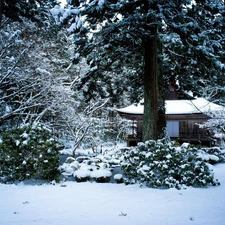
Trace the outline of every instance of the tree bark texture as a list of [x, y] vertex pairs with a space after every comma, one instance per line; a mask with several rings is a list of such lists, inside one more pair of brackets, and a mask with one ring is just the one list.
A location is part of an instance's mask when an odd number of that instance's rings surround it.
[[146, 141], [151, 139], [156, 140], [158, 137], [158, 128], [157, 130], [158, 124], [158, 67], [157, 44], [157, 28], [152, 26], [151, 31], [151, 35], [146, 41], [145, 45], [145, 49], [144, 62], [145, 60], [144, 69], [144, 110], [143, 133], [143, 141]]
[[[165, 81], [163, 71], [163, 62], [161, 57], [158, 57], [158, 128], [157, 126], [158, 134], [158, 138], [160, 138], [160, 139], [165, 137], [166, 119], [166, 115], [165, 102], [166, 96]], [[158, 43], [157, 47], [159, 55], [161, 52], [162, 54], [162, 45], [160, 41], [158, 39]]]

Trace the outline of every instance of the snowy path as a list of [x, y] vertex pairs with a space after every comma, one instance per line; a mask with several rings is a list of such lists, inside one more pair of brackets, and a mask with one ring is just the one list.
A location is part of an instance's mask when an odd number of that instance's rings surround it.
[[225, 225], [225, 163], [216, 165], [214, 169], [216, 177], [221, 181], [221, 186], [208, 188], [189, 188], [185, 190], [168, 189], [162, 190], [157, 189], [141, 188], [137, 185], [129, 186], [114, 184], [83, 183], [69, 182], [63, 183], [67, 186], [62, 188], [61, 184], [36, 186], [20, 184], [18, 185], [6, 185], [0, 184], [0, 225], [78, 225], [175, 225]]

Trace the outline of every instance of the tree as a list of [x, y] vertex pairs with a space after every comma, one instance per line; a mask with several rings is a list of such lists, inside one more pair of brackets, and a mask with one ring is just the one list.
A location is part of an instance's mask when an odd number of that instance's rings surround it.
[[[216, 68], [216, 63], [213, 63], [213, 57], [207, 57], [208, 51], [204, 51], [204, 46], [207, 40], [212, 40], [213, 23], [216, 26], [216, 21], [220, 16], [224, 6], [218, 1], [211, 6], [208, 1], [197, 1], [194, 5], [189, 1], [151, 1], [145, 0], [131, 1], [101, 0], [83, 1], [72, 1], [72, 7], [68, 6], [63, 10], [55, 9], [54, 14], [62, 24], [69, 24], [68, 30], [74, 33], [75, 49], [76, 53], [74, 59], [75, 64], [81, 56], [86, 58], [87, 62], [90, 67], [85, 76], [80, 77], [80, 81], [77, 86], [83, 88], [88, 100], [96, 96], [107, 97], [113, 96], [124, 91], [129, 92], [132, 100], [143, 97], [144, 92], [144, 141], [150, 139], [157, 139], [158, 135], [157, 129], [158, 125], [158, 108], [164, 108], [158, 105], [159, 100], [158, 85], [163, 83], [159, 78], [165, 80], [174, 79], [179, 81], [183, 90], [192, 90], [197, 87], [196, 82], [204, 73], [206, 79], [213, 77], [208, 73], [212, 68], [216, 71], [222, 68]], [[200, 43], [199, 45], [188, 42], [188, 36], [196, 43]], [[210, 21], [202, 19], [204, 13]], [[162, 66], [165, 72], [161, 76]], [[221, 33], [221, 29], [217, 29], [218, 34]], [[204, 63], [200, 62], [204, 55]], [[220, 53], [216, 50], [215, 57]], [[203, 56], [198, 56], [199, 50]], [[177, 65], [174, 71], [172, 65]], [[205, 29], [212, 32], [203, 32]], [[190, 68], [193, 72], [190, 77]]]
[[10, 124], [14, 126], [21, 123], [32, 122], [37, 122], [41, 120], [49, 120], [55, 112], [57, 107], [63, 99], [64, 95], [60, 90], [66, 80], [68, 80], [69, 73], [64, 69], [70, 65], [68, 63], [70, 56], [68, 52], [69, 44], [67, 36], [64, 31], [59, 29], [53, 22], [49, 9], [56, 4], [56, 0], [41, 1], [37, 0], [25, 1], [26, 0], [12, 1], [5, 0], [0, 3], [1, 9], [0, 20], [1, 24], [0, 37], [0, 56], [1, 60], [0, 67], [0, 100], [1, 104], [0, 111], [0, 126], [4, 125], [9, 126]]
[[23, 18], [23, 22], [14, 22], [8, 19], [3, 18], [3, 28], [0, 32], [1, 38], [0, 46], [1, 58], [0, 89], [0, 128], [7, 127], [15, 127], [27, 124], [39, 125], [44, 123], [57, 137], [63, 138], [67, 138], [74, 141], [74, 154], [77, 147], [84, 143], [86, 145], [91, 142], [93, 147], [100, 146], [108, 133], [113, 131], [110, 127], [110, 121], [108, 121], [108, 110], [105, 106], [106, 100], [98, 100], [87, 103], [82, 103], [83, 96], [73, 87], [77, 77], [73, 74], [82, 74], [86, 65], [82, 63], [79, 67], [74, 68], [71, 64], [70, 58], [73, 52], [73, 40], [64, 29], [59, 30], [59, 27], [53, 24], [47, 30], [39, 27], [35, 23]]
[[207, 117], [208, 115], [210, 119], [204, 123], [199, 125], [200, 128], [206, 129], [209, 131], [213, 138], [217, 139], [215, 140], [220, 140], [220, 144], [222, 148], [223, 147], [225, 146], [225, 110], [222, 110], [218, 111], [211, 111], [207, 112]]
[[53, 26], [47, 30], [39, 27], [34, 22], [30, 22], [27, 18], [20, 22], [14, 22], [9, 19], [3, 19], [3, 24], [0, 33], [1, 38], [0, 51], [1, 64], [0, 79], [0, 100], [1, 104], [0, 111], [0, 126], [5, 125], [9, 126], [10, 124], [14, 126], [21, 123], [30, 123], [44, 121], [51, 119], [60, 103], [64, 101], [65, 93], [61, 90], [64, 90], [64, 82], [70, 78], [69, 72], [64, 69], [68, 67], [70, 55], [68, 51], [70, 44], [63, 30], [59, 31], [57, 27]]
[[224, 73], [225, 69], [224, 64], [224, 55], [225, 49], [224, 34], [225, 28], [224, 13], [225, 13], [223, 1], [196, 1], [196, 4], [192, 4], [183, 15], [179, 14], [173, 17], [173, 21], [168, 19], [171, 18], [169, 11], [164, 14], [166, 21], [172, 21], [168, 23], [166, 31], [161, 34], [161, 38], [163, 39], [164, 63], [168, 69], [164, 71], [165, 75], [177, 81], [181, 90], [192, 91], [194, 96], [209, 97], [209, 94], [212, 99], [219, 98], [224, 95], [224, 84], [225, 86]]
[[71, 89], [71, 95], [67, 95], [67, 99], [59, 105], [60, 110], [58, 115], [55, 119], [54, 127], [55, 131], [59, 134], [61, 138], [73, 141], [72, 152], [73, 157], [75, 157], [75, 153], [78, 147], [91, 148], [95, 151], [94, 149], [102, 145], [105, 140], [106, 142], [106, 136], [109, 132], [114, 133], [110, 128], [110, 124], [107, 113], [108, 111], [105, 106], [108, 100], [101, 101], [101, 100], [89, 102], [88, 104], [83, 104], [77, 99], [72, 96], [74, 93]]
[[45, 1], [37, 0], [0, 0], [0, 25], [2, 20], [2, 15], [4, 15], [8, 18], [12, 19], [14, 21], [21, 21], [23, 17], [24, 18], [28, 18], [30, 20], [34, 22], [38, 22], [40, 24], [44, 24], [47, 20], [49, 13], [48, 15], [48, 10], [52, 7], [53, 7], [57, 4], [57, 0], [49, 0]]

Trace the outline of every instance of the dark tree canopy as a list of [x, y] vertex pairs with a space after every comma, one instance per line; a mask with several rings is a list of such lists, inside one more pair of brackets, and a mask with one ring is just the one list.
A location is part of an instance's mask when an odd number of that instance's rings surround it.
[[[201, 1], [189, 8], [184, 15], [177, 14], [170, 23], [167, 23], [168, 27], [166, 33], [162, 32], [161, 36], [163, 40], [163, 44], [164, 62], [166, 70], [164, 70], [164, 75], [171, 79], [179, 81], [179, 85], [182, 90], [192, 91], [194, 95], [201, 96], [205, 96], [212, 94], [218, 98], [218, 94], [224, 92], [225, 78], [224, 80], [225, 69], [224, 65], [225, 39], [225, 12], [223, 3], [213, 4], [212, 1]], [[169, 13], [164, 15], [169, 18]]]
[[[84, 94], [88, 100], [99, 96], [104, 97], [111, 97], [113, 101], [118, 101], [123, 92], [129, 93], [132, 101], [141, 99], [146, 91], [149, 93], [145, 97], [145, 106], [152, 113], [147, 117], [152, 117], [147, 123], [157, 123], [154, 109], [159, 107], [157, 97], [159, 94], [155, 86], [166, 84], [168, 80], [173, 80], [177, 81], [179, 88], [183, 90], [191, 91], [195, 95], [202, 95], [203, 91], [207, 85], [217, 85], [222, 86], [224, 82], [224, 1], [197, 1], [194, 3], [188, 0], [180, 1], [172, 1], [166, 0], [162, 1], [138, 0], [94, 0], [86, 1], [82, 0], [72, 1], [72, 6], [67, 6], [66, 13], [62, 14], [60, 21], [69, 25], [69, 31], [74, 33], [75, 51], [74, 63], [78, 62], [80, 58], [85, 58], [90, 68], [84, 76], [80, 77], [77, 87], [83, 90]], [[147, 80], [150, 85], [145, 85]], [[153, 44], [157, 49], [152, 48]], [[162, 90], [162, 86], [158, 88]], [[67, 12], [71, 9], [70, 13]]]
[[[84, 25], [79, 29], [74, 29], [75, 34], [76, 56], [81, 56], [86, 58], [88, 63], [92, 69], [81, 80], [82, 84], [88, 85], [87, 81], [95, 78], [101, 82], [90, 83], [91, 89], [86, 94], [91, 97], [94, 92], [100, 93], [97, 87], [103, 81], [107, 83], [113, 84], [112, 79], [117, 83], [123, 77], [123, 89], [132, 90], [131, 93], [138, 92], [134, 96], [140, 95], [141, 91], [139, 89], [143, 83], [143, 59], [146, 39], [151, 35], [151, 28], [157, 25], [157, 33], [159, 36], [159, 40], [162, 45], [162, 53], [158, 56], [163, 58], [164, 77], [168, 79], [179, 81], [180, 88], [184, 90], [193, 91], [197, 96], [201, 94], [200, 88], [213, 83], [217, 84], [216, 80], [221, 78], [224, 73], [224, 17], [224, 8], [223, 1], [196, 1], [196, 4], [190, 5], [190, 1], [114, 1], [98, 1], [73, 1], [74, 7], [83, 7], [80, 11], [80, 15], [86, 15]], [[109, 73], [116, 73], [116, 78]], [[122, 84], [116, 85], [119, 90]], [[77, 57], [75, 57], [73, 62], [77, 62]]]
[[1, 24], [1, 20], [2, 14], [11, 19], [14, 21], [19, 21], [24, 17], [29, 19], [34, 22], [37, 22], [41, 24], [48, 18], [48, 14], [47, 11], [56, 5], [58, 1], [56, 0], [6, 0], [0, 0], [0, 14], [1, 14], [0, 18], [0, 22]]

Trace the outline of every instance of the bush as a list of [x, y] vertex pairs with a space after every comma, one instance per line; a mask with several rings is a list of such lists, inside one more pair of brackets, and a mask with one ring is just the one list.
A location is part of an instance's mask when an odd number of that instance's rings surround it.
[[[225, 162], [225, 149], [224, 149], [217, 147], [212, 147], [208, 148], [203, 148], [202, 150], [210, 155], [209, 159], [208, 160], [211, 164], [221, 162]], [[214, 159], [217, 157], [217, 160]]]
[[90, 171], [86, 170], [79, 169], [74, 172], [74, 177], [77, 182], [84, 182], [89, 180], [90, 178]]
[[114, 177], [113, 177], [116, 183], [123, 183], [123, 175], [121, 174], [115, 174]]
[[[108, 149], [103, 152], [95, 155], [91, 154], [85, 155], [81, 155], [75, 158], [71, 157], [68, 157], [65, 162], [59, 168], [63, 177], [63, 178], [68, 179], [73, 176], [76, 181], [79, 182], [91, 181], [102, 182], [114, 182], [112, 181], [118, 182], [114, 179], [113, 181], [113, 175], [116, 173], [120, 172], [120, 161], [121, 163], [120, 156], [121, 158], [124, 151], [125, 150], [113, 149]], [[119, 182], [117, 183], [121, 182], [123, 181], [117, 181]]]
[[198, 149], [190, 145], [185, 144], [180, 147], [173, 147], [170, 143], [164, 142], [162, 139], [157, 141], [148, 141], [144, 143], [140, 143], [137, 147], [132, 148], [130, 151], [125, 153], [124, 157], [124, 161], [122, 164], [122, 168], [124, 172], [124, 181], [126, 184], [130, 184], [138, 182], [142, 185], [145, 185], [149, 187], [165, 187], [169, 188], [173, 187], [180, 188], [184, 186], [204, 187], [208, 185], [215, 185], [219, 184], [218, 181], [214, 180], [214, 176], [212, 171], [208, 163], [204, 162], [202, 158], [198, 156]]
[[93, 178], [96, 182], [103, 183], [109, 182], [112, 175], [112, 174], [109, 170], [103, 169], [98, 169], [100, 170], [95, 170], [91, 172], [91, 178]]
[[25, 127], [5, 130], [0, 137], [0, 182], [13, 182], [17, 180], [21, 181], [27, 179], [38, 179], [50, 181], [53, 180], [58, 180], [60, 174], [58, 169], [59, 165], [59, 143], [51, 137], [50, 132], [42, 127], [32, 128], [27, 126]]

